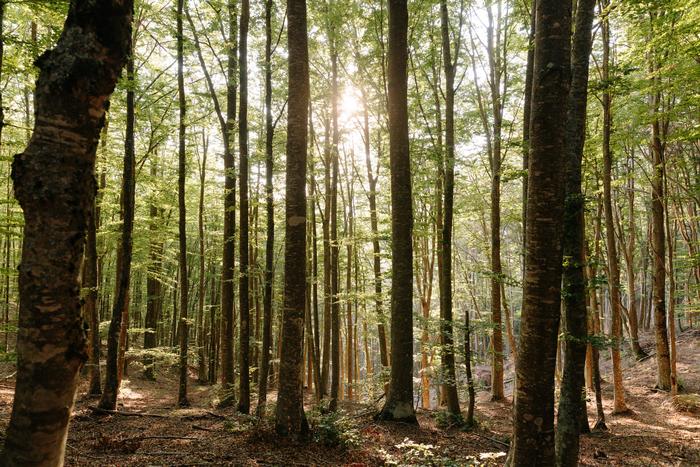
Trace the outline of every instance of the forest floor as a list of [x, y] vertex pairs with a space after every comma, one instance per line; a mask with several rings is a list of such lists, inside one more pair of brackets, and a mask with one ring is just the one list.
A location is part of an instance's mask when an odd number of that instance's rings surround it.
[[[71, 425], [66, 456], [66, 466], [87, 466], [310, 465], [346, 465], [350, 466], [396, 464], [439, 465], [501, 465], [505, 458], [511, 423], [511, 403], [490, 402], [486, 391], [479, 394], [477, 404], [478, 429], [467, 433], [456, 427], [440, 428], [438, 412], [418, 411], [420, 427], [374, 422], [372, 416], [375, 410], [372, 406], [344, 404], [344, 418], [335, 422], [313, 410], [311, 399], [307, 408], [316, 439], [305, 443], [280, 439], [273, 432], [271, 422], [236, 414], [234, 409], [220, 410], [214, 408], [215, 389], [192, 382], [190, 388], [191, 409], [178, 409], [175, 404], [177, 383], [175, 376], [161, 375], [157, 382], [142, 380], [135, 372], [124, 380], [118, 415], [98, 415], [92, 409], [97, 400], [79, 396]], [[691, 413], [679, 410], [668, 393], [654, 390], [655, 359], [650, 358], [641, 362], [625, 361], [625, 384], [627, 403], [631, 411], [621, 415], [611, 415], [612, 403], [609, 362], [602, 362], [607, 430], [582, 437], [581, 465], [700, 466], [700, 412]], [[678, 373], [684, 394], [700, 392], [700, 329], [679, 335], [678, 352]], [[9, 420], [14, 386], [10, 377], [0, 381], [0, 432], [4, 432]], [[588, 406], [590, 417], [596, 413], [592, 396]], [[643, 342], [650, 351], [653, 343], [648, 339]]]

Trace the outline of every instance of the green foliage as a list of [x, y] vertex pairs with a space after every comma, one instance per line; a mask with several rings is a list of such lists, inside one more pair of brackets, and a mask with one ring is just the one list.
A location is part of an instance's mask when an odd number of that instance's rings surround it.
[[356, 447], [361, 445], [362, 439], [360, 432], [357, 428], [356, 420], [346, 415], [336, 412], [331, 412], [325, 413], [320, 410], [311, 410], [307, 416], [313, 435], [313, 440], [318, 443], [330, 447], [339, 447], [345, 449]]

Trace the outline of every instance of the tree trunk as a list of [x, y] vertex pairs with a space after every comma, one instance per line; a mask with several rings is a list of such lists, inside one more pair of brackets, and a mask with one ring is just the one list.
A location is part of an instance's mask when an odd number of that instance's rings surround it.
[[228, 0], [229, 28], [229, 41], [227, 71], [227, 101], [226, 120], [223, 126], [224, 152], [225, 191], [224, 202], [224, 236], [221, 305], [221, 314], [222, 320], [220, 344], [221, 348], [221, 369], [222, 395], [219, 405], [225, 407], [233, 405], [235, 400], [234, 383], [234, 363], [233, 348], [234, 326], [234, 276], [236, 183], [235, 165], [232, 147], [232, 142], [235, 126], [236, 98], [237, 42], [237, 19], [236, 0]]
[[[149, 208], [150, 224], [149, 229], [151, 238], [149, 248], [149, 266], [147, 278], [147, 298], [144, 339], [144, 351], [153, 350], [157, 345], [157, 333], [158, 319], [162, 309], [162, 286], [159, 277], [162, 272], [162, 260], [163, 246], [158, 236], [159, 211], [155, 199], [151, 199]], [[144, 357], [144, 378], [151, 380], [155, 380], [155, 358], [147, 353]], [[151, 177], [158, 179], [157, 159], [151, 158]]]
[[240, 348], [239, 360], [240, 364], [240, 374], [238, 411], [245, 414], [250, 412], [250, 321], [249, 286], [249, 256], [248, 201], [248, 124], [247, 120], [248, 108], [247, 63], [247, 42], [249, 18], [249, 0], [242, 0], [241, 7], [239, 45], [239, 79], [240, 91], [239, 130], [239, 150], [240, 154], [239, 175], [239, 190], [240, 202], [239, 209], [240, 217], [239, 258], [240, 268], [239, 276]]
[[271, 346], [272, 318], [273, 269], [274, 257], [274, 207], [273, 184], [274, 158], [273, 149], [274, 131], [271, 104], [272, 106], [272, 27], [271, 23], [272, 17], [273, 0], [265, 0], [265, 28], [266, 34], [265, 53], [265, 151], [266, 183], [265, 187], [266, 203], [266, 244], [264, 278], [263, 319], [263, 330], [260, 369], [258, 395], [258, 401], [256, 412], [259, 417], [264, 416], [266, 405]]
[[441, 323], [442, 365], [444, 383], [443, 388], [448, 412], [455, 417], [459, 416], [461, 412], [458, 399], [454, 351], [452, 300], [452, 240], [454, 193], [455, 161], [454, 103], [455, 91], [454, 79], [456, 67], [455, 63], [452, 59], [449, 32], [449, 20], [446, 0], [440, 0], [443, 59], [446, 80], [445, 99], [445, 141], [446, 145], [445, 160], [444, 211], [440, 250], [442, 257], [442, 263], [440, 287]]
[[[106, 103], [113, 90], [130, 49], [133, 2], [128, 1], [71, 2], [64, 30], [55, 47], [36, 61], [40, 72], [35, 91], [35, 124], [33, 136], [23, 154], [15, 156], [12, 173], [16, 196], [23, 210], [25, 219], [22, 259], [19, 271], [20, 310], [17, 343], [18, 361], [16, 387], [11, 418], [6, 434], [2, 460], [4, 465], [62, 465], [68, 426], [81, 367], [87, 358], [85, 334], [81, 315], [79, 273], [84, 251], [86, 231], [96, 192], [94, 169], [97, 144], [105, 119]], [[111, 17], [109, 33], [105, 32], [103, 19], [107, 16]], [[66, 144], [68, 137], [74, 144]]]
[[123, 355], [122, 351], [125, 343], [126, 331], [123, 327], [128, 324], [128, 316], [130, 281], [133, 241], [133, 232], [135, 197], [135, 158], [134, 147], [135, 97], [133, 88], [134, 78], [133, 43], [132, 43], [127, 64], [127, 79], [129, 83], [129, 88], [127, 92], [127, 110], [125, 148], [121, 195], [122, 221], [123, 219], [121, 242], [118, 249], [116, 290], [111, 319], [108, 333], [105, 384], [99, 407], [108, 410], [115, 410], [116, 408], [123, 366]]
[[389, 0], [388, 102], [390, 151], [392, 225], [392, 280], [391, 303], [391, 373], [389, 389], [384, 407], [379, 415], [379, 419], [399, 421], [417, 424], [413, 403], [413, 312], [413, 254], [412, 237], [413, 223], [412, 190], [409, 143], [407, 97], [407, 51], [408, 8], [406, 0]]
[[514, 427], [509, 460], [514, 466], [537, 465], [554, 465], [554, 378], [561, 299], [562, 244], [561, 240], [564, 208], [564, 186], [565, 122], [566, 112], [565, 104], [569, 89], [571, 10], [571, 3], [554, 0], [538, 0], [537, 5], [536, 38], [534, 72], [537, 79], [533, 85], [527, 217], [526, 263], [519, 356], [516, 366], [516, 398], [514, 416]]
[[[620, 342], [622, 335], [619, 261], [615, 236], [612, 207], [612, 196], [611, 187], [612, 155], [610, 145], [610, 140], [612, 128], [612, 107], [610, 90], [606, 89], [603, 93], [602, 101], [604, 114], [603, 119], [603, 189], [607, 254], [608, 276], [608, 283], [610, 298], [612, 325], [611, 330], [611, 354], [613, 366], [614, 404], [613, 413], [621, 413], [627, 411], [623, 386], [620, 349]], [[610, 29], [607, 15], [603, 20], [602, 34], [603, 38], [603, 53], [602, 80], [608, 83], [609, 78], [610, 54]], [[609, 3], [605, 0], [604, 7]]]
[[178, 144], [178, 202], [179, 260], [180, 314], [178, 330], [179, 334], [179, 376], [178, 405], [181, 407], [190, 406], [187, 397], [188, 357], [189, 326], [188, 321], [188, 301], [189, 285], [187, 263], [186, 196], [186, 142], [186, 106], [184, 82], [184, 41], [183, 30], [184, 0], [178, 0], [177, 9], [177, 51], [178, 73], [177, 79], [178, 89], [179, 117]]
[[304, 364], [303, 354], [306, 282], [304, 270], [306, 251], [306, 181], [308, 114], [310, 93], [309, 78], [307, 17], [305, 0], [287, 0], [288, 22], [288, 59], [289, 75], [286, 185], [285, 238], [285, 277], [279, 388], [276, 417], [276, 431], [281, 435], [291, 434], [305, 436], [309, 429], [304, 412], [301, 379]]
[[198, 330], [197, 335], [198, 377], [198, 382], [203, 385], [207, 380], [207, 360], [205, 350], [205, 335], [204, 324], [205, 304], [206, 300], [205, 289], [206, 272], [205, 265], [205, 238], [204, 215], [204, 205], [206, 176], [208, 143], [208, 138], [204, 133], [202, 134], [203, 152], [200, 169], [200, 185], [198, 215], [199, 257], [199, 280], [197, 326]]
[[467, 385], [468, 395], [468, 403], [465, 421], [467, 427], [473, 427], [475, 423], [474, 417], [475, 401], [475, 391], [471, 363], [471, 326], [469, 309], [465, 310], [465, 336], [464, 340], [465, 358], [465, 365]]
[[584, 212], [585, 200], [582, 190], [582, 162], [586, 128], [586, 116], [589, 69], [589, 59], [592, 43], [592, 27], [596, 0], [579, 0], [577, 6], [571, 56], [571, 85], [567, 100], [565, 170], [565, 202], [563, 248], [563, 292], [565, 313], [563, 342], [565, 353], [564, 366], [557, 417], [556, 446], [556, 461], [558, 466], [578, 466], [579, 446], [579, 436], [582, 430], [580, 414], [586, 414], [586, 404], [583, 392], [587, 334], [586, 282], [584, 272], [585, 261], [584, 250]]

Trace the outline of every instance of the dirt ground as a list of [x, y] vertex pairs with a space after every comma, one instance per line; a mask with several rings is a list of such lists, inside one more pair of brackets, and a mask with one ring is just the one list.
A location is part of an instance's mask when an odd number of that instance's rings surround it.
[[[175, 403], [177, 383], [175, 378], [162, 375], [157, 382], [144, 381], [134, 373], [124, 381], [120, 399], [119, 415], [98, 415], [92, 411], [97, 401], [80, 395], [76, 404], [66, 452], [66, 466], [160, 466], [239, 465], [253, 466], [272, 465], [343, 465], [350, 466], [395, 464], [434, 465], [502, 465], [510, 434], [511, 404], [490, 402], [486, 393], [479, 394], [477, 405], [478, 429], [467, 433], [456, 428], [440, 429], [436, 412], [419, 411], [420, 428], [398, 424], [376, 423], [372, 420], [373, 407], [359, 405], [345, 405], [345, 443], [328, 443], [328, 436], [305, 443], [279, 439], [272, 431], [270, 421], [235, 414], [234, 410], [218, 410], [213, 407], [214, 388], [190, 383], [191, 409], [177, 409]], [[582, 437], [581, 465], [700, 466], [700, 414], [676, 410], [669, 394], [653, 390], [656, 360], [651, 358], [642, 362], [626, 360], [625, 381], [627, 402], [631, 412], [621, 415], [612, 416], [611, 374], [608, 362], [602, 362], [607, 431]], [[684, 393], [700, 393], [700, 330], [679, 335], [678, 354], [678, 374]], [[0, 381], [0, 432], [4, 432], [9, 420], [13, 391], [12, 379]], [[310, 420], [317, 434], [326, 428], [327, 420], [311, 415]], [[592, 395], [588, 406], [591, 425], [594, 421], [595, 408]], [[653, 343], [647, 341], [650, 351]]]

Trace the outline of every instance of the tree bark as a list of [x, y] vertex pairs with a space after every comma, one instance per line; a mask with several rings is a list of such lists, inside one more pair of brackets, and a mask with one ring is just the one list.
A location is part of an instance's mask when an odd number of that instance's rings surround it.
[[452, 296], [452, 242], [455, 168], [455, 147], [454, 108], [455, 86], [454, 81], [457, 56], [453, 62], [451, 50], [447, 1], [441, 0], [440, 5], [443, 60], [446, 83], [445, 88], [445, 141], [446, 145], [445, 160], [444, 213], [440, 250], [442, 258], [440, 301], [441, 307], [441, 332], [442, 354], [443, 388], [448, 412], [453, 416], [459, 416], [461, 411], [458, 398], [454, 351]]
[[554, 0], [538, 0], [537, 5], [534, 74], [530, 144], [527, 218], [526, 263], [519, 357], [516, 366], [516, 396], [513, 435], [509, 460], [514, 466], [537, 465], [554, 465], [554, 376], [560, 315], [562, 256], [562, 229], [564, 209], [564, 186], [565, 122], [566, 112], [565, 103], [569, 91], [570, 57], [571, 3]]
[[305, 0], [287, 0], [288, 22], [288, 60], [289, 74], [286, 185], [285, 235], [285, 277], [279, 388], [276, 417], [276, 431], [281, 435], [305, 436], [309, 429], [304, 411], [301, 378], [304, 363], [303, 356], [306, 280], [304, 270], [306, 251], [306, 181], [308, 114], [310, 93], [309, 80], [307, 13]]
[[[604, 114], [603, 119], [603, 195], [605, 219], [609, 293], [610, 299], [612, 320], [611, 337], [611, 354], [613, 366], [614, 404], [613, 413], [621, 413], [627, 411], [623, 386], [620, 349], [620, 342], [622, 333], [619, 261], [615, 236], [612, 207], [612, 198], [611, 185], [612, 157], [610, 145], [610, 140], [612, 128], [612, 109], [611, 94], [608, 88], [604, 90], [602, 98]], [[602, 34], [603, 38], [603, 52], [602, 79], [605, 83], [609, 83], [610, 49], [610, 29], [607, 15], [603, 20]], [[604, 9], [608, 4], [608, 0], [603, 3]]]
[[565, 205], [563, 247], [563, 291], [565, 315], [564, 324], [564, 342], [565, 355], [563, 375], [557, 417], [556, 446], [556, 461], [558, 466], [577, 466], [579, 453], [579, 436], [582, 430], [580, 414], [586, 414], [586, 404], [584, 394], [584, 372], [587, 336], [586, 282], [584, 272], [585, 261], [584, 250], [584, 214], [585, 200], [582, 190], [582, 162], [586, 128], [586, 117], [589, 70], [589, 60], [592, 44], [592, 27], [596, 0], [578, 0], [571, 56], [571, 85], [567, 101], [566, 132]]
[[135, 116], [134, 73], [133, 43], [132, 42], [127, 63], [127, 78], [128, 82], [126, 130], [122, 186], [121, 190], [122, 228], [121, 242], [118, 249], [117, 268], [117, 281], [111, 321], [108, 332], [105, 383], [104, 390], [99, 405], [100, 409], [115, 410], [120, 386], [123, 367], [123, 350], [125, 346], [126, 332], [125, 326], [128, 326], [128, 319], [131, 266], [133, 243], [133, 233], [135, 198], [135, 164], [134, 131]]
[[272, 324], [272, 309], [274, 246], [275, 231], [273, 185], [274, 156], [273, 152], [274, 130], [271, 105], [272, 105], [272, 18], [273, 0], [265, 0], [265, 29], [266, 33], [265, 52], [265, 166], [266, 182], [265, 188], [266, 202], [266, 244], [264, 278], [263, 319], [263, 330], [260, 369], [258, 395], [258, 402], [256, 410], [257, 415], [261, 417], [265, 414], [270, 359]]
[[219, 405], [225, 407], [233, 405], [235, 400], [234, 383], [234, 365], [233, 348], [234, 326], [234, 281], [235, 231], [236, 181], [234, 155], [232, 149], [232, 142], [235, 126], [237, 88], [236, 84], [237, 58], [237, 22], [236, 0], [228, 0], [229, 30], [229, 40], [227, 70], [227, 99], [226, 120], [222, 125], [222, 129], [225, 149], [224, 156], [225, 189], [224, 202], [224, 236], [222, 282], [221, 305], [222, 322], [220, 343], [221, 349], [221, 363], [222, 397]]
[[239, 128], [239, 151], [240, 155], [239, 174], [239, 192], [240, 200], [239, 209], [240, 219], [239, 256], [240, 270], [239, 275], [240, 351], [239, 355], [240, 373], [238, 411], [242, 413], [248, 414], [250, 410], [250, 319], [249, 286], [249, 261], [248, 190], [248, 124], [247, 120], [248, 108], [247, 62], [247, 48], [249, 17], [249, 0], [242, 0], [241, 7], [239, 45], [239, 81], [240, 91]]
[[180, 313], [178, 330], [179, 334], [179, 375], [178, 406], [183, 407], [189, 406], [187, 395], [188, 355], [189, 328], [188, 319], [188, 304], [189, 282], [187, 264], [186, 194], [186, 177], [187, 173], [186, 146], [186, 100], [184, 82], [184, 39], [183, 32], [184, 0], [178, 0], [177, 7], [177, 51], [178, 73], [177, 77], [179, 110], [178, 147], [178, 199], [179, 263]]
[[202, 135], [203, 145], [202, 149], [203, 153], [200, 168], [200, 184], [198, 214], [199, 259], [199, 279], [197, 325], [197, 344], [198, 366], [198, 382], [203, 385], [207, 380], [207, 360], [205, 350], [205, 339], [204, 320], [206, 296], [205, 291], [206, 272], [205, 265], [205, 241], [204, 212], [206, 173], [207, 167], [208, 139], [204, 132]]
[[408, 11], [406, 0], [389, 0], [388, 102], [390, 153], [392, 224], [392, 280], [391, 303], [391, 372], [389, 389], [384, 407], [379, 415], [380, 419], [398, 421], [417, 424], [413, 403], [413, 312], [413, 254], [412, 237], [413, 223], [412, 190], [409, 144], [407, 97], [407, 71], [408, 49], [407, 45]]
[[96, 149], [108, 102], [130, 49], [133, 2], [127, 1], [71, 2], [63, 32], [55, 47], [41, 56], [36, 63], [40, 71], [35, 93], [35, 125], [32, 137], [24, 153], [15, 156], [12, 168], [15, 195], [23, 210], [25, 219], [22, 260], [19, 271], [20, 310], [17, 343], [17, 378], [12, 414], [6, 434], [2, 460], [4, 465], [62, 465], [68, 425], [78, 381], [79, 370], [87, 358], [85, 334], [81, 315], [79, 273], [84, 251], [86, 230], [96, 191], [94, 170]]
[[[157, 333], [158, 319], [161, 313], [163, 300], [162, 287], [159, 277], [162, 272], [162, 262], [163, 246], [158, 236], [159, 211], [155, 199], [151, 199], [149, 209], [150, 222], [149, 231], [151, 238], [149, 248], [149, 266], [147, 278], [147, 300], [145, 320], [144, 347], [146, 351], [153, 349], [157, 346]], [[147, 354], [144, 358], [144, 378], [151, 380], [155, 380], [155, 360], [153, 356]], [[157, 158], [151, 158], [151, 177], [158, 179]]]

